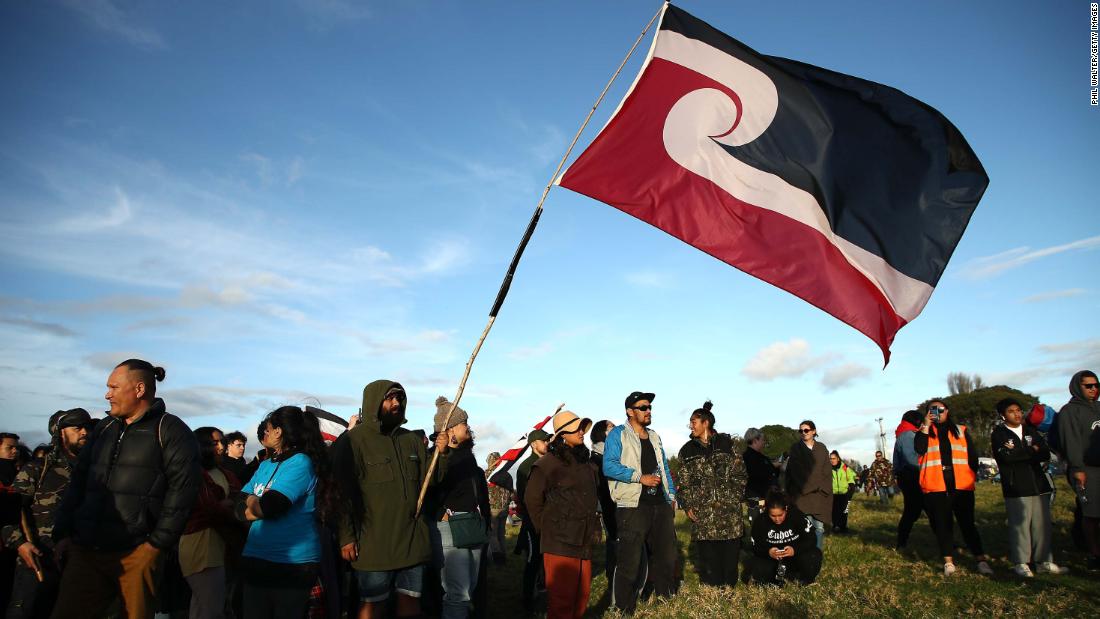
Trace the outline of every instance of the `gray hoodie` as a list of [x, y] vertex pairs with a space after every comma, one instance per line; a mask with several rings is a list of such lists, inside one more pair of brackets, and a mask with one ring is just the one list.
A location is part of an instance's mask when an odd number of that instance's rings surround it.
[[1088, 399], [1079, 385], [1085, 372], [1081, 371], [1076, 373], [1071, 380], [1069, 387], [1071, 398], [1060, 410], [1058, 420], [1059, 438], [1068, 463], [1069, 472], [1073, 473], [1079, 470], [1085, 470], [1088, 477], [1088, 483], [1100, 485], [1100, 467], [1089, 467], [1084, 464], [1084, 455], [1089, 445], [1089, 441], [1093, 431], [1100, 428], [1100, 402]]

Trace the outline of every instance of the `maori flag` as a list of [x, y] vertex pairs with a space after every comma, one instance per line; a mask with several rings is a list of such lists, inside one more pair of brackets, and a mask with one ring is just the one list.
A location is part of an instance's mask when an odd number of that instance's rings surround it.
[[794, 294], [864, 333], [879, 345], [888, 363], [890, 346], [898, 330], [917, 316], [927, 303], [989, 182], [983, 167], [959, 131], [937, 110], [893, 88], [799, 62], [760, 54], [678, 8], [666, 5], [657, 35], [639, 75], [604, 129], [558, 180], [558, 184], [618, 208], [747, 273]]
[[[520, 458], [526, 450], [528, 446], [527, 434], [524, 434], [514, 443], [512, 447], [502, 454], [500, 459], [494, 468], [488, 472], [490, 482], [500, 486], [510, 487], [512, 484], [501, 484], [494, 481], [494, 477], [506, 475], [513, 466]], [[542, 429], [552, 416], [547, 416], [544, 420], [534, 425], [533, 429]]]
[[318, 420], [322, 437], [326, 445], [331, 445], [341, 434], [347, 430], [348, 425], [347, 421], [333, 414], [321, 409], [306, 405], [305, 410], [314, 414]]

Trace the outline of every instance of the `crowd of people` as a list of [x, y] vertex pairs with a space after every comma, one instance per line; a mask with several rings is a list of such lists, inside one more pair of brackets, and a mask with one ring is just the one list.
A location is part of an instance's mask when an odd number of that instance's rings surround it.
[[[625, 398], [625, 421], [597, 421], [560, 409], [547, 427], [527, 434], [528, 456], [511, 476], [495, 451], [483, 469], [473, 455], [475, 436], [465, 410], [440, 397], [431, 434], [406, 427], [407, 394], [400, 383], [380, 379], [364, 387], [361, 412], [337, 438], [323, 433], [314, 410], [285, 405], [268, 413], [258, 427], [259, 454], [245, 461], [246, 435], [208, 426], [191, 429], [155, 393], [166, 372], [141, 359], [120, 362], [107, 379], [108, 416], [97, 420], [82, 408], [56, 412], [47, 422], [52, 444], [30, 452], [14, 434], [0, 433], [0, 469], [4, 599], [8, 619], [99, 617], [151, 618], [156, 612], [183, 612], [194, 618], [286, 619], [436, 615], [454, 619], [488, 615], [487, 565], [506, 563], [506, 527], [513, 502], [522, 522], [514, 552], [524, 555], [524, 573], [515, 575], [524, 606], [531, 611], [544, 591], [548, 617], [581, 617], [589, 606], [594, 557], [602, 540], [610, 603], [626, 614], [633, 613], [643, 592], [659, 600], [675, 596], [683, 578], [674, 522], [677, 509], [688, 519], [700, 583], [713, 586], [813, 584], [822, 568], [826, 534], [848, 534], [849, 500], [870, 478], [881, 501], [889, 503], [896, 486], [904, 501], [895, 544], [903, 550], [920, 515], [927, 514], [948, 577], [956, 572], [953, 527], [958, 527], [980, 574], [994, 573], [974, 517], [978, 454], [969, 428], [953, 418], [943, 398], [903, 414], [890, 462], [880, 450], [864, 478], [821, 442], [812, 419], [798, 424], [799, 438], [779, 460], [764, 455], [765, 433], [750, 427], [741, 438], [718, 431], [711, 401], [689, 414], [690, 439], [676, 452], [679, 468], [674, 477], [668, 447], [652, 426], [654, 393], [635, 391]], [[1076, 530], [1088, 554], [1087, 569], [1100, 569], [1100, 404], [1096, 373], [1082, 370], [1070, 380], [1071, 397], [1045, 436], [1018, 400], [1005, 399], [995, 406], [1003, 421], [989, 437], [1000, 471], [1009, 531], [1009, 558], [1018, 577], [1067, 572], [1052, 561], [1051, 481], [1046, 464], [1054, 451], [1067, 463], [1066, 477], [1077, 496]]]

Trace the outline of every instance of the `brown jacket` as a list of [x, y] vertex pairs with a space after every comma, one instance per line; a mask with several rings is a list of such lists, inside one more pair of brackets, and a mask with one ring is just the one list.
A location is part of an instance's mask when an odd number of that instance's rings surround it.
[[577, 462], [571, 452], [565, 454], [563, 458], [551, 453], [542, 457], [534, 464], [531, 476], [526, 486], [524, 500], [531, 523], [540, 535], [542, 552], [562, 556], [591, 560], [593, 546], [599, 541], [601, 530], [598, 514], [598, 475], [594, 465], [590, 461]]
[[828, 449], [821, 442], [815, 442], [812, 452], [802, 441], [798, 441], [790, 447], [786, 475], [786, 485], [787, 493], [803, 513], [814, 517], [827, 525], [831, 525], [832, 495], [832, 475]]

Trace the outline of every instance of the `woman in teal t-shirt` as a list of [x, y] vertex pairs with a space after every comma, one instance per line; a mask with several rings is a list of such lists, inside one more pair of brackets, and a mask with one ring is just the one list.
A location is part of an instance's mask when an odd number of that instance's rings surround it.
[[261, 463], [252, 478], [242, 487], [246, 499], [238, 506], [239, 516], [252, 523], [243, 553], [242, 566], [244, 577], [244, 619], [300, 619], [305, 616], [311, 588], [316, 584], [321, 556], [320, 518], [327, 514], [334, 500], [325, 448], [316, 416], [299, 408], [287, 406], [272, 411], [265, 420], [262, 444], [273, 455]]

